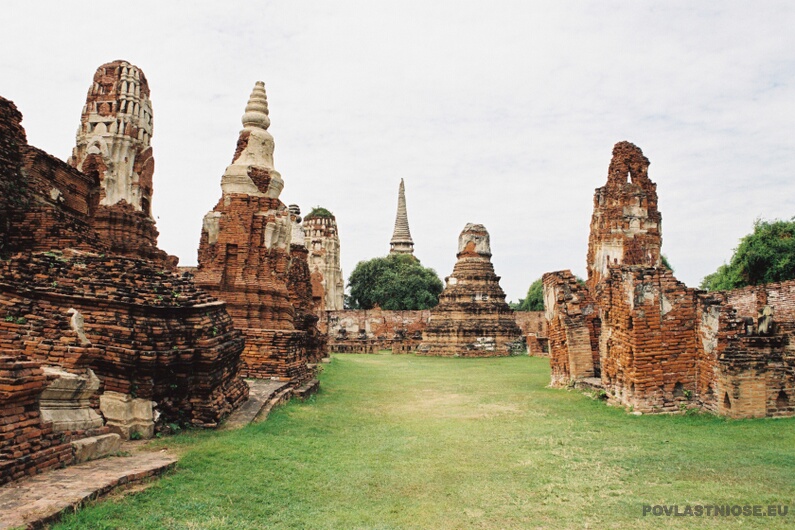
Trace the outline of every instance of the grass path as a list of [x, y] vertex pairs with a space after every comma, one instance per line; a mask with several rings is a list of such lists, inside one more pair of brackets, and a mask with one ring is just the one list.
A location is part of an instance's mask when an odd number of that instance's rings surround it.
[[[383, 355], [336, 355], [322, 375], [322, 393], [305, 403], [292, 403], [273, 412], [266, 422], [231, 432], [193, 432], [158, 442], [183, 453], [177, 472], [141, 493], [101, 502], [65, 519], [57, 528], [194, 529], [226, 528], [353, 529], [430, 528], [774, 528], [795, 526], [795, 419], [731, 421], [711, 416], [633, 416], [575, 392], [548, 389], [549, 371], [547, 360], [524, 357], [493, 359], [449, 359]], [[643, 504], [784, 504], [791, 509], [787, 517], [641, 517]]]

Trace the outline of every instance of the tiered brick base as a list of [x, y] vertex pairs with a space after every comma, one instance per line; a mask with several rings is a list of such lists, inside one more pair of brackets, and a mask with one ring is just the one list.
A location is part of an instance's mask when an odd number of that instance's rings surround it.
[[431, 312], [430, 320], [423, 334], [423, 340], [416, 353], [422, 355], [474, 357], [503, 356], [524, 352], [524, 341], [521, 330], [517, 324], [513, 312], [505, 301], [505, 295], [499, 284], [499, 279], [490, 260], [491, 256], [488, 234], [483, 226], [469, 224], [460, 235], [458, 259], [451, 276], [446, 279], [446, 287], [439, 299], [439, 303]]
[[73, 453], [68, 437], [62, 437], [60, 433], [53, 433], [51, 424], [42, 424], [37, 399], [48, 383], [39, 363], [25, 358], [18, 354], [14, 357], [0, 356], [0, 484], [57, 467], [63, 467], [73, 462]]

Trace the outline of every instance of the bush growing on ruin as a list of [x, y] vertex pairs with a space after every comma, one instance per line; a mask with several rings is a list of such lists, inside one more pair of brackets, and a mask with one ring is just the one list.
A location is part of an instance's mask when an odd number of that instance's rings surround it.
[[305, 219], [316, 218], [333, 218], [334, 216], [332, 212], [325, 208], [319, 206], [315, 206], [305, 217]]
[[351, 294], [345, 299], [351, 309], [370, 309], [377, 306], [387, 310], [418, 310], [432, 308], [438, 304], [438, 298], [443, 289], [443, 285], [434, 269], [423, 267], [419, 261], [411, 255], [395, 254], [386, 257], [376, 258], [367, 261], [359, 262], [349, 278], [348, 285]]
[[721, 265], [715, 272], [705, 277], [702, 281], [700, 287], [711, 291], [736, 289], [746, 286], [785, 281], [795, 279], [795, 218], [789, 221], [779, 220], [769, 221], [755, 220], [754, 231], [742, 238], [729, 263]]

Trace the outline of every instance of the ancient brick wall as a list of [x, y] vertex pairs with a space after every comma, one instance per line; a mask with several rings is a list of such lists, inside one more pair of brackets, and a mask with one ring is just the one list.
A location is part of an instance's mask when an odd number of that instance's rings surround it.
[[431, 314], [431, 310], [407, 311], [393, 311], [377, 308], [369, 310], [351, 310], [329, 311], [325, 312], [325, 316], [329, 330], [332, 335], [338, 335], [341, 329], [345, 329], [348, 335], [355, 335], [364, 330], [368, 338], [391, 338], [399, 331], [407, 335], [413, 335], [420, 332], [426, 327]]
[[521, 329], [525, 339], [529, 355], [534, 356], [549, 356], [548, 325], [544, 311], [515, 311], [514, 316], [517, 324]]
[[408, 311], [393, 311], [377, 308], [369, 310], [353, 310], [327, 311], [324, 316], [325, 326], [329, 331], [329, 351], [341, 353], [374, 353], [380, 350], [390, 350], [394, 353], [409, 353], [415, 350], [421, 341], [423, 332], [430, 318], [431, 310]]
[[759, 311], [767, 304], [773, 310], [773, 319], [781, 330], [790, 332], [795, 331], [795, 280], [755, 286], [749, 286], [738, 290], [726, 291], [727, 302], [737, 310], [738, 315], [757, 319]]
[[25, 132], [21, 125], [22, 116], [13, 103], [5, 98], [0, 97], [0, 255], [5, 255], [12, 251], [11, 244], [9, 240], [15, 234], [10, 228], [19, 221], [14, 217], [14, 213], [27, 208], [30, 198], [30, 194], [26, 182], [19, 177], [23, 162], [23, 149], [27, 144]]
[[567, 386], [571, 381], [600, 376], [600, 362], [598, 354], [598, 341], [600, 326], [596, 305], [585, 287], [579, 284], [575, 276], [569, 270], [543, 274], [542, 278], [544, 289], [545, 317], [548, 322], [548, 336], [552, 386]]
[[697, 391], [696, 292], [675, 279], [669, 270], [661, 268], [625, 267], [611, 269], [611, 276], [606, 280], [601, 301], [603, 307], [600, 340], [600, 353], [603, 384], [619, 402], [645, 412], [678, 411], [681, 403], [687, 404]]
[[[792, 416], [795, 412], [795, 352], [792, 348], [792, 333], [783, 326], [770, 335], [759, 335], [756, 319], [743, 316], [728, 302], [733, 299], [747, 300], [749, 292], [756, 298], [756, 293], [765, 286], [761, 285], [758, 289], [700, 294], [699, 301], [701, 320], [698, 333], [703, 347], [699, 367], [699, 402], [707, 410], [732, 417]], [[780, 293], [779, 284], [770, 284], [771, 291]]]

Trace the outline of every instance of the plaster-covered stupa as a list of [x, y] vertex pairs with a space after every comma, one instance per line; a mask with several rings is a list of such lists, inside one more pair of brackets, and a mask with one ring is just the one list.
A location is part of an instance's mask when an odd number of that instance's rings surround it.
[[407, 215], [404, 180], [401, 179], [399, 190], [398, 205], [395, 224], [392, 238], [390, 242], [390, 254], [413, 254], [413, 250], [414, 244], [410, 233]]
[[439, 304], [432, 310], [429, 323], [423, 334], [423, 341], [417, 350], [420, 355], [474, 357], [505, 356], [519, 350], [523, 341], [522, 333], [515, 320], [513, 312], [505, 301], [505, 294], [499, 284], [500, 277], [495, 274], [491, 260], [490, 237], [483, 225], [468, 223], [459, 237], [457, 262], [451, 275], [445, 279], [446, 285], [439, 299]]
[[222, 196], [214, 209], [204, 216], [195, 279], [198, 285], [227, 302], [228, 309], [237, 327], [243, 330], [246, 337], [246, 346], [243, 357], [247, 377], [272, 378], [298, 383], [311, 378], [307, 365], [307, 355], [304, 347], [305, 333], [295, 327], [295, 311], [288, 288], [288, 272], [291, 261], [291, 244], [294, 227], [289, 210], [278, 198], [285, 183], [273, 165], [274, 140], [268, 130], [270, 122], [264, 82], [256, 82], [242, 118], [243, 125], [231, 164], [226, 169], [221, 179]]

